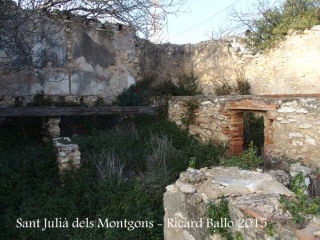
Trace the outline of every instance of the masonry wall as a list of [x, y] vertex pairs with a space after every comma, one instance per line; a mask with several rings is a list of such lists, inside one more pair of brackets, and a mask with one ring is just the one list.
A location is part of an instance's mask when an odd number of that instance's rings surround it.
[[[204, 96], [196, 97], [172, 97], [169, 103], [169, 118], [182, 128], [188, 128], [189, 132], [203, 141], [219, 142], [229, 147], [230, 154], [239, 154], [242, 152], [243, 138], [243, 113], [247, 111], [259, 113], [264, 117], [264, 154], [268, 155], [277, 156], [285, 155], [293, 159], [300, 159], [305, 163], [316, 167], [320, 166], [319, 155], [320, 157], [320, 121], [320, 98], [316, 96], [304, 97], [283, 97], [273, 98], [246, 96], [241, 97], [237, 96], [224, 97]], [[190, 108], [191, 105], [199, 107]]]
[[39, 44], [34, 47], [34, 61], [39, 61], [37, 69], [30, 71], [22, 71], [12, 75], [0, 76], [0, 98], [9, 105], [14, 103], [14, 97], [22, 96], [28, 101], [32, 100], [33, 96], [40, 93], [52, 96], [66, 96], [78, 102], [80, 97], [92, 102], [101, 97], [108, 103], [112, 102], [118, 94], [135, 82], [149, 77], [159, 82], [171, 78], [175, 83], [183, 73], [194, 73], [199, 79], [200, 85], [205, 95], [214, 95], [216, 86], [225, 82], [234, 87], [236, 80], [247, 79], [251, 86], [252, 93], [256, 95], [275, 94], [303, 94], [318, 93], [320, 89], [320, 69], [317, 65], [320, 61], [320, 26], [316, 26], [299, 34], [292, 33], [274, 49], [266, 53], [253, 56], [244, 46], [239, 38], [230, 39], [223, 41], [208, 41], [195, 44], [178, 45], [170, 44], [153, 44], [148, 41], [136, 38], [133, 30], [122, 26], [121, 31], [117, 24], [112, 31], [106, 29], [101, 23], [81, 20], [74, 21], [59, 17], [55, 19], [46, 19], [44, 23], [45, 27], [39, 29], [39, 36], [43, 30], [50, 38], [45, 39]]
[[42, 22], [45, 26], [38, 29], [39, 33], [34, 34], [40, 36], [44, 30], [47, 37], [33, 47], [34, 51], [33, 60], [37, 66], [36, 69], [20, 71], [15, 74], [0, 76], [0, 96], [6, 104], [13, 104], [14, 97], [23, 96], [22, 100], [29, 101], [37, 94], [43, 94], [49, 96], [65, 96], [76, 101], [83, 97], [89, 101], [94, 101], [99, 97], [103, 98], [109, 104], [116, 96], [135, 82], [137, 77], [137, 70], [138, 66], [135, 48], [135, 35], [133, 30], [124, 26], [119, 30], [118, 25], [114, 25], [114, 29], [106, 29], [103, 24], [92, 21], [86, 21], [83, 19], [68, 20], [61, 16], [56, 19], [49, 18]]
[[[144, 46], [144, 52], [147, 54], [142, 54], [142, 58], [146, 61], [153, 64], [144, 65], [145, 72], [152, 75], [156, 75], [159, 80], [169, 76], [175, 81], [182, 72], [190, 73], [192, 70], [199, 78], [200, 84], [205, 95], [210, 95], [215, 94], [215, 87], [223, 82], [228, 82], [229, 85], [234, 86], [237, 79], [247, 79], [251, 86], [252, 93], [257, 95], [274, 94], [297, 94], [318, 93], [320, 90], [320, 69], [318, 66], [320, 59], [320, 26], [315, 26], [310, 30], [306, 30], [301, 33], [294, 32], [278, 44], [276, 48], [265, 53], [253, 55], [246, 49], [240, 38], [229, 39], [225, 41], [207, 41], [196, 44], [176, 45], [171, 44], [155, 45], [150, 43]], [[159, 76], [155, 73], [161, 73]]]

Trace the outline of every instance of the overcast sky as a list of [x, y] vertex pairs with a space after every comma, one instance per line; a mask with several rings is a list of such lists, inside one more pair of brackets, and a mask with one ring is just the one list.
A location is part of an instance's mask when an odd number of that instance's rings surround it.
[[168, 28], [163, 35], [162, 40], [164, 42], [169, 41], [169, 42], [178, 44], [193, 43], [209, 40], [212, 36], [216, 36], [221, 29], [230, 29], [232, 22], [228, 18], [228, 14], [233, 8], [238, 9], [245, 9], [257, 3], [257, 0], [187, 0], [185, 8], [189, 9], [189, 13], [181, 13], [177, 16], [169, 16]]

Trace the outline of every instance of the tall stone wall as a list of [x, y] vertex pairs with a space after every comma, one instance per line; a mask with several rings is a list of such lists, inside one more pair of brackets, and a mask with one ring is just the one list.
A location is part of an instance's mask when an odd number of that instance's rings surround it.
[[200, 85], [205, 95], [214, 95], [216, 86], [224, 82], [232, 86], [236, 84], [236, 80], [248, 80], [251, 86], [252, 93], [257, 95], [272, 94], [303, 94], [318, 93], [320, 89], [320, 69], [318, 65], [320, 58], [320, 26], [316, 26], [299, 34], [292, 33], [274, 49], [266, 53], [253, 56], [244, 46], [239, 38], [230, 39], [225, 41], [208, 41], [195, 44], [179, 45], [169, 44], [153, 44], [145, 40], [137, 39], [133, 30], [124, 26], [114, 25], [114, 30], [107, 29], [100, 23], [92, 21], [77, 21], [57, 17], [53, 19], [49, 18], [42, 22], [45, 27], [38, 29], [39, 33], [34, 34], [39, 36], [43, 34], [49, 36], [33, 47], [33, 61], [38, 63], [36, 69], [22, 71], [15, 74], [0, 76], [0, 98], [10, 104], [14, 103], [14, 97], [23, 96], [27, 99], [31, 99], [36, 94], [74, 97], [76, 102], [81, 97], [96, 100], [98, 96], [109, 103], [126, 88], [137, 81], [147, 78], [151, 78], [160, 81], [170, 79], [176, 82], [183, 73], [194, 73], [199, 79]]
[[[305, 163], [319, 168], [320, 164], [319, 158], [320, 154], [319, 146], [320, 144], [320, 99], [318, 96], [302, 97], [282, 97], [278, 96], [278, 98], [245, 96], [216, 97], [212, 96], [198, 96], [196, 97], [172, 97], [169, 103], [169, 118], [178, 125], [189, 130], [191, 134], [197, 136], [203, 141], [207, 141], [220, 142], [228, 146], [231, 154], [240, 154], [243, 149], [243, 113], [248, 111], [258, 113], [264, 117], [264, 154], [274, 156], [280, 156], [285, 155], [293, 159], [300, 159]], [[191, 102], [194, 107], [190, 108]]]
[[[320, 26], [315, 26], [310, 30], [306, 30], [301, 33], [293, 33], [289, 35], [272, 50], [266, 53], [253, 55], [245, 48], [240, 39], [234, 38], [227, 41], [208, 41], [195, 44], [179, 45], [167, 44], [161, 45], [145, 44], [141, 57], [145, 61], [153, 64], [143, 65], [147, 74], [153, 73], [160, 80], [165, 76], [169, 76], [175, 81], [182, 72], [190, 73], [192, 70], [199, 78], [200, 84], [205, 95], [210, 95], [215, 94], [215, 89], [216, 85], [226, 81], [232, 86], [236, 84], [236, 80], [247, 79], [251, 86], [252, 93], [257, 95], [274, 94], [297, 94], [318, 93], [320, 89], [320, 70], [317, 65], [320, 60]], [[159, 76], [155, 73], [161, 73]]]
[[109, 103], [120, 93], [126, 88], [135, 83], [137, 76], [137, 57], [135, 47], [135, 34], [133, 30], [124, 26], [118, 28], [118, 25], [114, 25], [114, 29], [107, 29], [99, 22], [74, 19], [69, 20], [60, 16], [60, 17], [47, 18], [43, 22], [44, 26], [33, 34], [40, 36], [42, 35], [46, 36], [42, 41], [33, 46], [33, 55], [31, 56], [37, 68], [30, 70], [24, 70], [13, 74], [0, 76], [0, 97], [9, 104], [13, 103], [12, 97], [22, 96], [29, 101], [34, 95], [39, 94], [50, 96], [73, 96], [75, 100], [81, 97], [91, 98], [95, 99], [99, 96]]

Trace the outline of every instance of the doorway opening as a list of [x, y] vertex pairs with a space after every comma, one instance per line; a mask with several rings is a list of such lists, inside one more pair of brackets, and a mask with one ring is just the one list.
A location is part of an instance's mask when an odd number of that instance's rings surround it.
[[267, 118], [267, 112], [263, 111], [241, 110], [242, 111], [236, 110], [238, 111], [232, 111], [230, 115], [231, 116], [230, 123], [230, 139], [229, 150], [232, 155], [239, 155], [250, 146], [251, 141], [257, 149], [257, 155], [263, 156], [267, 147], [271, 144], [272, 126], [272, 119]]
[[264, 121], [264, 117], [262, 113], [253, 112], [249, 111], [247, 111], [243, 113], [243, 150], [247, 150], [251, 145], [257, 150], [257, 154], [258, 156], [262, 156], [263, 152], [264, 142], [265, 137], [264, 134], [265, 130]]
[[226, 109], [230, 117], [229, 132], [230, 141], [229, 144], [229, 153], [232, 155], [238, 155], [242, 154], [243, 150], [249, 147], [251, 140], [258, 150], [258, 154], [264, 156], [270, 149], [272, 145], [273, 131], [273, 120], [276, 116], [275, 112], [277, 108], [277, 105], [272, 105], [266, 104], [260, 101], [256, 101], [246, 99], [239, 101], [230, 102], [226, 104]]

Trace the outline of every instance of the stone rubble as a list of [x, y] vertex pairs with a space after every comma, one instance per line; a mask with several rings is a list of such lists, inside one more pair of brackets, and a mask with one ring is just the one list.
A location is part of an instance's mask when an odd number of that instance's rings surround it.
[[[281, 196], [285, 196], [290, 198], [294, 197], [294, 193], [284, 186], [289, 183], [289, 176], [283, 171], [277, 170], [266, 173], [242, 170], [235, 167], [226, 168], [224, 167], [215, 167], [210, 169], [204, 168], [199, 170], [191, 168], [180, 174], [180, 178], [174, 184], [167, 186], [164, 196], [164, 207], [165, 211], [164, 222], [164, 240], [181, 239], [210, 240], [214, 239], [218, 240], [223, 239], [218, 235], [211, 236], [208, 231], [208, 202], [218, 203], [223, 195], [227, 198], [229, 205], [230, 216], [234, 226], [230, 228], [232, 232], [238, 231], [243, 235], [245, 240], [264, 239], [270, 240], [275, 239], [289, 240], [293, 239], [307, 239], [318, 240], [320, 228], [319, 220], [314, 219], [305, 227], [294, 224], [290, 213], [283, 210], [279, 201]], [[267, 224], [272, 224], [274, 235], [269, 237], [265, 228]], [[297, 165], [293, 165], [291, 169], [297, 169]]]
[[73, 144], [70, 139], [71, 138], [65, 137], [59, 137], [61, 138], [57, 138], [53, 139], [54, 146], [57, 148], [58, 152], [58, 156], [57, 160], [60, 173], [67, 169], [70, 169], [71, 167], [78, 168], [80, 167], [81, 159], [81, 154], [79, 150], [79, 146], [77, 144]]
[[60, 121], [60, 117], [43, 117], [42, 130], [43, 141], [45, 142], [51, 139], [58, 138], [60, 135], [60, 129], [59, 125]]

